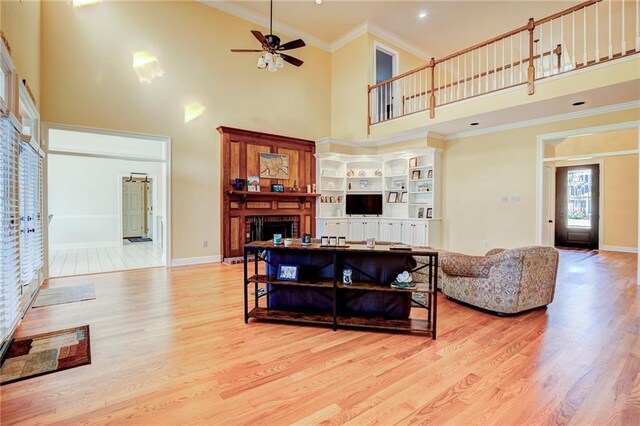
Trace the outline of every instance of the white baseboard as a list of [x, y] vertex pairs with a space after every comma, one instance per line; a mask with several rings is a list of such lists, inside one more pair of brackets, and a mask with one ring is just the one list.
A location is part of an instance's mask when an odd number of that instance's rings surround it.
[[122, 245], [122, 241], [102, 241], [104, 242], [82, 243], [74, 243], [54, 244], [50, 244], [49, 249], [52, 250], [57, 250], [80, 249], [96, 248], [109, 247], [119, 247]]
[[610, 246], [606, 245], [602, 246], [601, 250], [610, 251], [622, 252], [629, 253], [638, 253], [638, 248], [634, 247], [611, 246]]
[[207, 256], [187, 258], [171, 259], [171, 266], [180, 266], [200, 264], [209, 263], [220, 263], [223, 259], [222, 255], [215, 255], [211, 256]]

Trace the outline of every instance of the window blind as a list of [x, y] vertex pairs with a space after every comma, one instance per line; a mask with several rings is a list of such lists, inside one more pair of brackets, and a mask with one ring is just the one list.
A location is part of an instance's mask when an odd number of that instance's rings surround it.
[[19, 166], [20, 202], [20, 262], [21, 280], [23, 285], [28, 285], [35, 276], [41, 265], [41, 257], [40, 253], [42, 240], [40, 205], [40, 156], [27, 142], [20, 142]]
[[19, 213], [18, 159], [20, 134], [7, 117], [0, 115], [0, 299], [2, 341], [12, 332], [19, 319], [21, 292], [19, 254], [19, 230], [20, 226]]

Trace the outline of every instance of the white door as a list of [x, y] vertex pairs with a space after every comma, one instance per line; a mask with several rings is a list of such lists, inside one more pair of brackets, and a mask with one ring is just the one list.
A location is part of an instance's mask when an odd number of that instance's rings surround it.
[[147, 237], [155, 240], [154, 236], [153, 215], [153, 195], [154, 197], [153, 191], [153, 187], [151, 179], [149, 183], [145, 184], [146, 196], [146, 209], [147, 219], [146, 223], [147, 223], [146, 235]]
[[555, 226], [554, 222], [555, 216], [555, 168], [550, 164], [544, 164], [543, 185], [543, 225], [542, 223], [543, 235], [542, 244], [546, 246], [555, 246]]
[[145, 215], [144, 206], [144, 187], [143, 183], [135, 181], [131, 182], [123, 181], [123, 238], [144, 236], [144, 219]]

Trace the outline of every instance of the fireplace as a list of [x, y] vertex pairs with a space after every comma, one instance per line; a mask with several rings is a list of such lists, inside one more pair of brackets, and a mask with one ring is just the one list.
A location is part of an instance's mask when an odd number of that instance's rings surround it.
[[283, 238], [299, 238], [299, 216], [252, 216], [246, 218], [246, 227], [247, 233], [246, 238], [246, 242], [257, 241], [264, 241], [272, 239], [274, 234], [281, 234]]

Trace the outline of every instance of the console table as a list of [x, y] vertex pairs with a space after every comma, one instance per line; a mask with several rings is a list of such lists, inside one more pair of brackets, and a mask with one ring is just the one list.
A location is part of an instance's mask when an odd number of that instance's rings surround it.
[[[351, 244], [347, 247], [332, 246], [327, 248], [316, 243], [306, 246], [296, 243], [289, 246], [274, 245], [272, 241], [251, 242], [244, 246], [244, 319], [247, 324], [250, 319], [279, 321], [327, 325], [332, 325], [334, 332], [339, 327], [350, 327], [399, 331], [427, 334], [436, 339], [437, 311], [437, 277], [438, 253], [433, 250], [415, 247], [410, 250], [395, 250], [386, 245], [377, 245], [373, 249], [361, 244]], [[403, 293], [411, 299], [412, 310], [416, 308], [427, 314], [419, 317], [397, 318], [374, 317], [363, 315], [347, 315], [338, 312], [338, 305], [346, 291], [357, 296], [369, 292], [386, 292]], [[397, 289], [390, 286], [390, 282], [377, 282], [375, 277], [348, 261], [355, 255], [362, 257], [379, 265], [390, 259], [407, 258], [420, 259], [422, 263], [416, 263], [411, 272], [427, 269], [428, 282], [418, 283], [415, 289]], [[285, 286], [301, 287], [323, 291], [323, 297], [330, 299], [333, 312], [305, 312], [292, 310], [272, 309], [261, 305], [260, 301], [274, 291], [274, 286], [281, 288]], [[259, 274], [259, 260], [266, 262], [267, 266], [276, 267], [267, 257], [270, 252], [280, 256], [313, 256], [323, 260], [313, 267], [326, 273], [312, 274], [297, 281], [288, 281], [278, 280], [274, 274]], [[350, 268], [362, 278], [349, 285], [342, 284], [342, 271], [344, 267]], [[253, 307], [249, 310], [250, 296], [248, 288], [253, 285]], [[415, 299], [413, 293], [422, 293], [424, 298]], [[248, 264], [253, 253], [253, 268]], [[254, 269], [251, 275], [249, 269]]]

